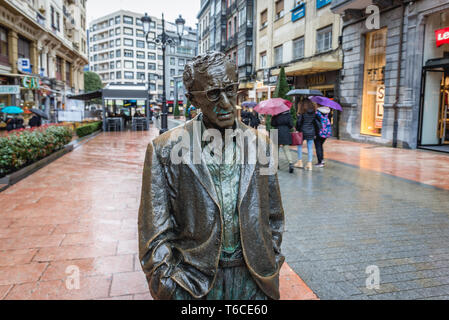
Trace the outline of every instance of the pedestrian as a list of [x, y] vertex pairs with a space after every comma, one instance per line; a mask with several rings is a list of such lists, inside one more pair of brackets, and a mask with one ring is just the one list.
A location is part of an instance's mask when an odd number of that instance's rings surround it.
[[241, 120], [244, 124], [248, 126], [250, 121], [250, 117], [249, 112], [247, 107], [243, 107], [242, 111], [241, 112]]
[[10, 117], [6, 120], [7, 127], [6, 125], [6, 128], [8, 132], [12, 131], [16, 129], [16, 122], [14, 118]]
[[252, 110], [253, 111], [249, 113], [249, 119], [250, 119], [249, 123], [251, 127], [257, 130], [259, 125], [260, 125], [260, 121], [258, 113], [256, 111]]
[[[304, 100], [301, 105], [299, 109], [300, 113], [298, 116], [296, 127], [297, 131], [303, 133], [303, 139], [307, 142], [308, 156], [308, 162], [305, 168], [307, 170], [312, 171], [313, 163], [313, 147], [314, 141], [316, 137], [319, 133], [321, 128], [321, 123], [316, 112], [316, 108], [313, 102], [309, 100]], [[302, 145], [298, 145], [297, 149], [298, 155], [298, 160], [294, 167], [299, 168], [304, 168], [304, 165], [302, 159], [303, 148]]]
[[271, 126], [278, 130], [278, 144], [283, 150], [288, 161], [289, 165], [289, 173], [293, 173], [294, 169], [292, 156], [289, 147], [292, 143], [291, 129], [294, 127], [293, 121], [289, 110], [284, 112], [279, 114], [272, 117], [271, 122]]
[[325, 163], [324, 162], [324, 151], [323, 146], [327, 138], [332, 137], [332, 128], [330, 120], [329, 121], [330, 108], [325, 106], [320, 106], [316, 113], [320, 120], [321, 126], [319, 133], [316, 137], [315, 141], [315, 147], [318, 160], [316, 167], [324, 167]]
[[33, 115], [31, 119], [29, 121], [29, 123], [28, 123], [31, 128], [36, 127], [40, 127], [42, 123], [41, 117], [37, 115]]

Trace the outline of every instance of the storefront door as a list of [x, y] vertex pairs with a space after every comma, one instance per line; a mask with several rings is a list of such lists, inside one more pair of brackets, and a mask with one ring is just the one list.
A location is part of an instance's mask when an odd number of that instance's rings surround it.
[[420, 131], [419, 141], [421, 146], [440, 146], [449, 145], [449, 65], [444, 68], [427, 69], [423, 73], [423, 90], [421, 102]]

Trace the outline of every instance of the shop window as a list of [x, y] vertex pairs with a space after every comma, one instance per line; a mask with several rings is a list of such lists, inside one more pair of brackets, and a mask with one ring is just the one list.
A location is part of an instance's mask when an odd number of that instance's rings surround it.
[[0, 64], [9, 65], [8, 42], [8, 33], [6, 29], [0, 27]]
[[268, 24], [268, 11], [266, 8], [265, 10], [261, 12], [260, 16], [262, 17], [260, 19], [261, 23], [261, 29], [265, 28]]
[[327, 51], [331, 49], [332, 47], [332, 25], [327, 27], [317, 30], [317, 50], [316, 48], [317, 53], [319, 53]]
[[304, 37], [301, 37], [294, 40], [293, 41], [293, 59], [300, 59], [304, 57]]
[[387, 28], [367, 33], [365, 40], [364, 82], [363, 91], [362, 113], [361, 132], [363, 134], [381, 136], [382, 127], [385, 91], [385, 74], [384, 74], [386, 62], [386, 42]]

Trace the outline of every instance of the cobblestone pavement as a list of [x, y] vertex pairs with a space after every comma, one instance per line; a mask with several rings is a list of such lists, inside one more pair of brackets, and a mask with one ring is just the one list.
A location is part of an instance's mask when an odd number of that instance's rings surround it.
[[[317, 295], [321, 299], [449, 299], [449, 191], [382, 173], [378, 167], [373, 170], [363, 169], [356, 166], [328, 160], [327, 167], [309, 172], [297, 169], [293, 175], [288, 175], [286, 163], [281, 153], [281, 168], [279, 175], [286, 217], [286, 232], [284, 236], [283, 249], [287, 262]], [[376, 265], [380, 271], [380, 288], [371, 290], [366, 289], [366, 267]], [[352, 153], [353, 162], [361, 164], [360, 147], [347, 142], [346, 144], [359, 151]], [[441, 168], [449, 168], [449, 157], [438, 155]], [[329, 159], [335, 156], [332, 152], [339, 141], [331, 141], [328, 148]], [[430, 152], [429, 163], [422, 161], [419, 166], [433, 165]], [[419, 151], [404, 150], [413, 158]], [[447, 181], [447, 177], [437, 177], [436, 182]], [[387, 153], [390, 149], [382, 155], [383, 161], [388, 161]], [[351, 158], [350, 152], [346, 157]]]

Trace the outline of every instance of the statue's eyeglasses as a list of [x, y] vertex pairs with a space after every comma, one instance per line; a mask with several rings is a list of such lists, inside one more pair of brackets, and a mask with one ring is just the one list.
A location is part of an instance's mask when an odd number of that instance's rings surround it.
[[209, 101], [214, 102], [218, 101], [221, 97], [221, 93], [224, 92], [225, 93], [227, 97], [231, 98], [236, 96], [238, 91], [239, 83], [237, 82], [238, 83], [233, 83], [223, 88], [213, 88], [208, 90], [202, 91], [192, 91], [190, 92], [191, 94], [204, 93]]

